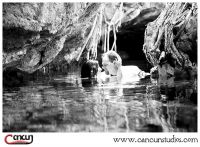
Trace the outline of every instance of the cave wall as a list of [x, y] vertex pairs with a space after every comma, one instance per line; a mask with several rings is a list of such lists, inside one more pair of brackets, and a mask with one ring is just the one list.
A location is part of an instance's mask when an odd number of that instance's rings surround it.
[[[92, 26], [90, 22], [98, 11], [101, 5], [100, 3], [91, 3], [88, 5], [85, 3], [3, 3], [3, 66], [5, 70], [8, 67], [15, 67], [23, 71], [31, 73], [41, 68], [50, 63], [57, 57], [59, 53], [63, 50], [74, 52], [76, 50], [78, 50], [78, 46], [82, 45], [87, 34], [87, 30]], [[60, 58], [65, 57], [62, 53]], [[70, 46], [70, 44], [74, 44], [74, 46]]]
[[[100, 11], [103, 8], [107, 20], [111, 20], [120, 3], [3, 3], [3, 69], [12, 69], [8, 67], [16, 68], [29, 73], [32, 73], [45, 67], [51, 67], [55, 69], [60, 66], [73, 64], [73, 62], [84, 62], [87, 60], [86, 56], [89, 51], [88, 49], [82, 49], [92, 28], [95, 17]], [[126, 36], [130, 33], [136, 35], [145, 29], [145, 25], [150, 21], [153, 21], [160, 14], [160, 10], [166, 5], [162, 3], [127, 3], [123, 2], [123, 13], [122, 24], [119, 28], [118, 36]], [[76, 60], [80, 54], [82, 55], [79, 61]], [[139, 28], [140, 32], [136, 32]], [[111, 39], [112, 37], [112, 30], [111, 32]], [[119, 47], [120, 43], [118, 43]]]

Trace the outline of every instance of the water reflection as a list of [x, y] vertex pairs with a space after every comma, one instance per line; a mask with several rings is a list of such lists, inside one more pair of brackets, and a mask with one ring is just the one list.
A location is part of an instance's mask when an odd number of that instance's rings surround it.
[[95, 80], [82, 79], [74, 73], [67, 76], [60, 75], [50, 77], [49, 79], [41, 80], [43, 79], [29, 81], [27, 85], [11, 89], [4, 88], [3, 93], [3, 132], [18, 132], [163, 132], [197, 132], [197, 94], [196, 81], [174, 81], [174, 79], [156, 80], [145, 79], [134, 83], [126, 83], [122, 84], [112, 83], [108, 83], [99, 85]]

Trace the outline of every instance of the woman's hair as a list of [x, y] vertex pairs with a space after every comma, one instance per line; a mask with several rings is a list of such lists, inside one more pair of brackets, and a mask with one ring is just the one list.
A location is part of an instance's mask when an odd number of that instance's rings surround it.
[[103, 56], [107, 56], [110, 62], [113, 63], [113, 61], [117, 60], [118, 61], [122, 63], [122, 60], [120, 56], [114, 51], [109, 51], [104, 54], [103, 55]]

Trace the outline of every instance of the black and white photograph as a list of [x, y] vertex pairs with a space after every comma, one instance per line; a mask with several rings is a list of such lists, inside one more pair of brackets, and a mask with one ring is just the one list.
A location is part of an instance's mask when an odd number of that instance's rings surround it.
[[65, 1], [59, 2], [30, 2], [2, 2], [2, 9], [2, 132], [20, 133], [45, 133], [90, 133], [144, 133], [155, 132], [160, 133], [189, 132], [198, 133], [198, 121], [197, 66], [197, 46], [198, 42], [197, 31], [198, 7], [197, 2], [141, 2], [137, 1], [129, 2], [69, 2]]

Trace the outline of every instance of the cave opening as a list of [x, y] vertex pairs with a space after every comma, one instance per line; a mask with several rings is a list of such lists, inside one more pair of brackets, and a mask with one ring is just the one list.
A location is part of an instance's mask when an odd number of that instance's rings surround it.
[[[124, 66], [128, 65], [132, 65], [137, 66], [142, 70], [148, 72], [149, 72], [152, 66], [150, 64], [147, 60], [145, 55], [143, 51], [144, 38], [144, 34], [146, 27], [145, 25], [143, 26], [140, 25], [139, 27], [128, 29], [130, 30], [125, 30], [121, 31], [116, 34], [117, 38], [116, 42], [117, 48], [117, 52], [120, 56], [122, 59], [122, 63]], [[81, 68], [81, 77], [84, 78], [88, 77], [89, 78], [93, 77], [94, 75], [92, 77], [92, 73], [97, 73], [96, 68], [93, 67], [94, 66], [96, 67], [96, 64], [91, 64], [92, 60], [91, 60], [88, 62], [83, 63], [82, 67]], [[98, 46], [98, 55], [97, 59], [99, 63], [100, 67], [102, 67], [102, 57], [103, 51], [101, 50], [102, 46], [102, 40], [101, 40]], [[111, 30], [110, 37], [110, 50], [113, 44], [114, 38], [112, 31]]]
[[[121, 63], [124, 65], [133, 65], [137, 66], [141, 69], [147, 72], [149, 72], [149, 71], [151, 67], [150, 63], [147, 60], [145, 55], [143, 51], [144, 38], [144, 34], [146, 27], [147, 26], [137, 26], [139, 27], [132, 28], [128, 30], [124, 30], [116, 34], [117, 38], [116, 44], [117, 46], [117, 52], [121, 57], [123, 62]], [[111, 35], [110, 40], [110, 46], [112, 46], [114, 38], [113, 35]]]

